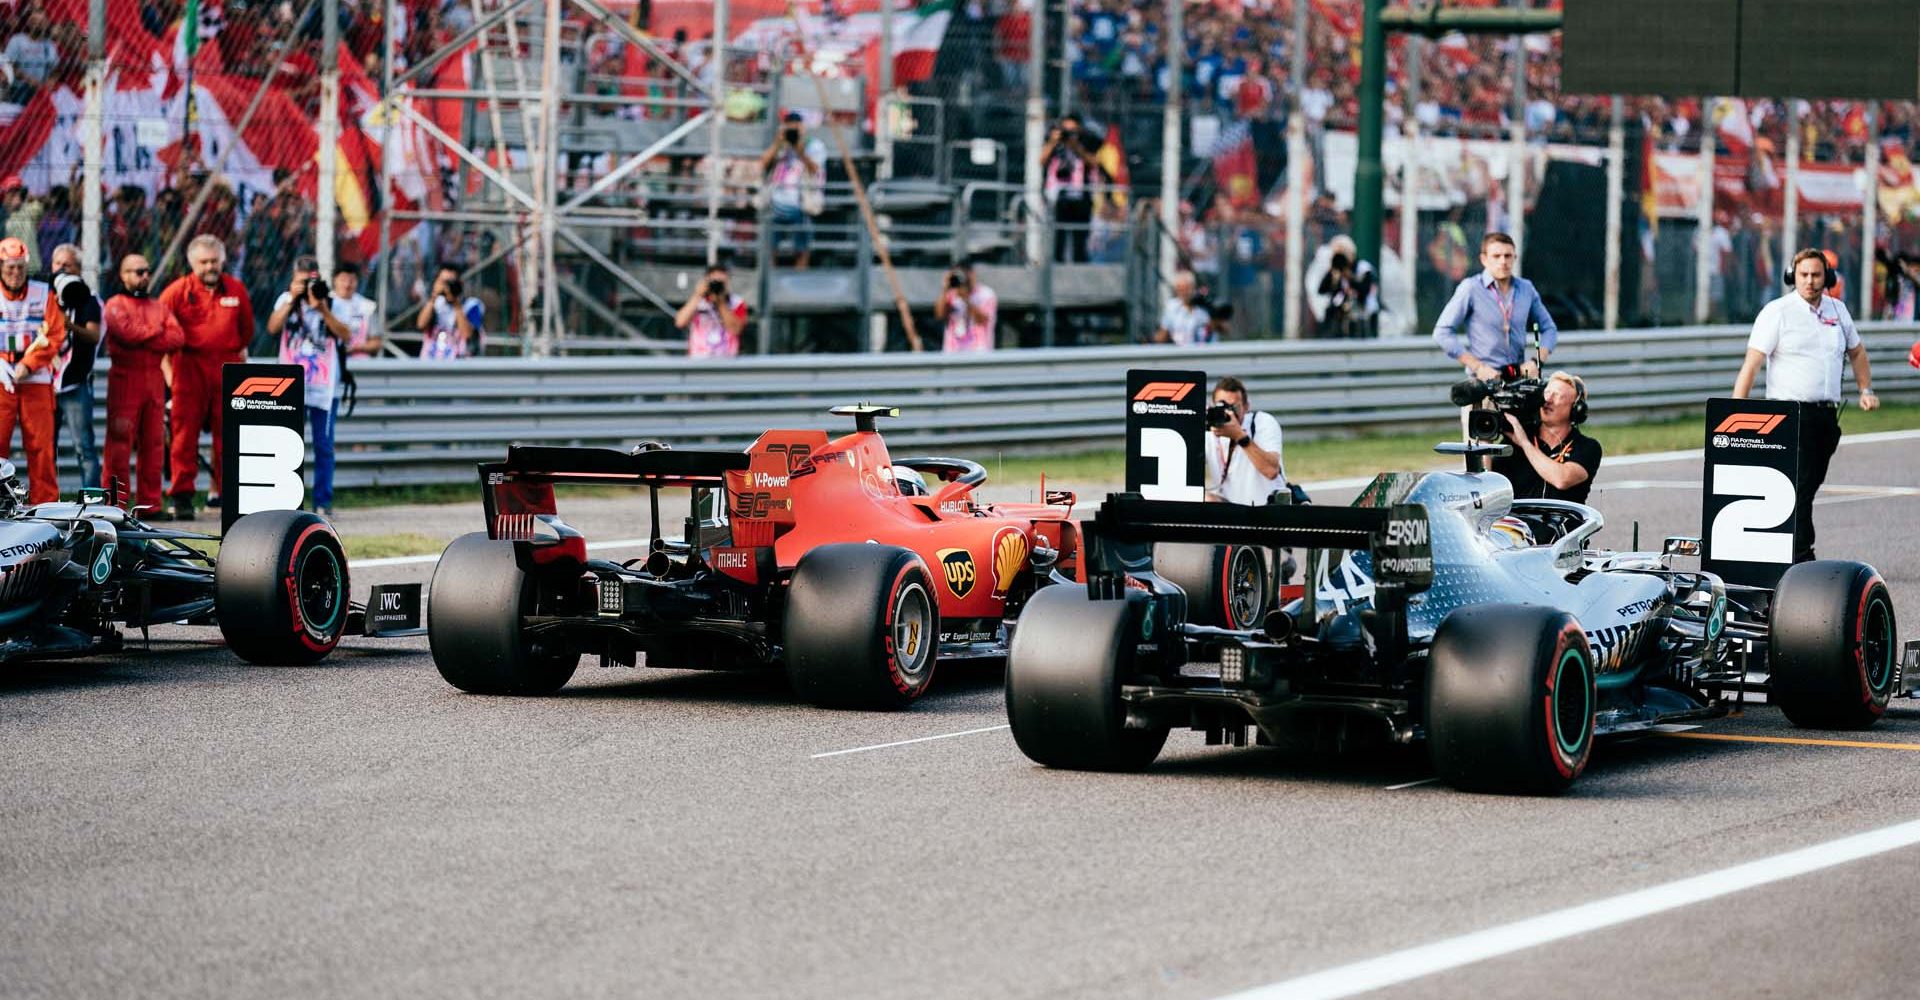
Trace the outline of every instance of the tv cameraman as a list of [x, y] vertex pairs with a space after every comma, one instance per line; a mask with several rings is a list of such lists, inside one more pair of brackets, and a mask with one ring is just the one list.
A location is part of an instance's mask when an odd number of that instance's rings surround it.
[[997, 295], [991, 288], [978, 280], [972, 262], [966, 261], [955, 266], [946, 274], [943, 287], [934, 306], [935, 318], [945, 324], [943, 351], [947, 353], [985, 352], [994, 349], [997, 311]]
[[1587, 418], [1586, 392], [1583, 380], [1562, 370], [1548, 376], [1540, 397], [1538, 425], [1530, 430], [1511, 409], [1500, 414], [1508, 430], [1504, 436], [1514, 449], [1510, 455], [1493, 459], [1489, 468], [1511, 481], [1514, 499], [1551, 499], [1585, 503], [1602, 460], [1603, 449], [1598, 441], [1583, 434], [1577, 426]]
[[1276, 417], [1251, 409], [1244, 382], [1233, 376], [1224, 376], [1216, 382], [1207, 416], [1210, 432], [1217, 439], [1206, 448], [1208, 499], [1245, 505], [1264, 505], [1273, 491], [1288, 489], [1282, 461], [1282, 432]]

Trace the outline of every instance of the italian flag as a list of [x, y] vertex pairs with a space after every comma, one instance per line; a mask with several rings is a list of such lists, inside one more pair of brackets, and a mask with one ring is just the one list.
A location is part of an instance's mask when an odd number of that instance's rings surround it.
[[924, 0], [909, 14], [896, 13], [893, 26], [894, 77], [897, 84], [920, 82], [932, 77], [935, 61], [954, 8], [954, 0]]

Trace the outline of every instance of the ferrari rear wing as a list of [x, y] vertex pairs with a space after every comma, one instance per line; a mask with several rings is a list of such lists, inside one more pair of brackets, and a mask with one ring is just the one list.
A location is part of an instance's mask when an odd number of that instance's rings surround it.
[[[483, 506], [490, 537], [533, 539], [551, 534], [561, 539], [578, 539], [577, 532], [558, 523], [553, 484], [632, 485], [655, 490], [680, 488], [698, 491], [725, 489], [726, 473], [747, 470], [751, 458], [746, 452], [677, 450], [661, 447], [623, 451], [605, 448], [536, 446], [510, 446], [505, 461], [479, 464]], [[659, 538], [658, 503], [653, 505], [654, 537]], [[572, 545], [584, 554], [583, 542]]]
[[1378, 581], [1405, 584], [1410, 591], [1424, 590], [1432, 581], [1432, 565], [1429, 526], [1425, 507], [1413, 503], [1380, 508], [1333, 507], [1280, 505], [1251, 506], [1213, 502], [1151, 500], [1132, 493], [1111, 494], [1084, 528], [1090, 576], [1107, 576], [1110, 580], [1150, 571], [1153, 542], [1179, 542], [1320, 550], [1354, 550], [1371, 552]]

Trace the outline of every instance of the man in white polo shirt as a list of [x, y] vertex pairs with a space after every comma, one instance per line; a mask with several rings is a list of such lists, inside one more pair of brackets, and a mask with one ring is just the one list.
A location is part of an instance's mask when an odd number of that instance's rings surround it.
[[1747, 398], [1763, 362], [1767, 369], [1767, 399], [1805, 402], [1800, 429], [1803, 475], [1798, 485], [1797, 519], [1805, 528], [1806, 547], [1795, 552], [1795, 562], [1812, 561], [1814, 537], [1811, 507], [1841, 436], [1837, 413], [1842, 402], [1842, 369], [1851, 362], [1862, 410], [1877, 409], [1867, 355], [1850, 313], [1842, 302], [1824, 294], [1835, 278], [1823, 253], [1813, 248], [1796, 253], [1786, 279], [1793, 291], [1765, 305], [1753, 323], [1745, 358], [1731, 393], [1736, 398]]

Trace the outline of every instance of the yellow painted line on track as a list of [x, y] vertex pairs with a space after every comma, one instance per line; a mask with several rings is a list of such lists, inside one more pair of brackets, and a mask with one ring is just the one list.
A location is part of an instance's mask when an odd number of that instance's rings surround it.
[[1773, 744], [1911, 751], [1920, 751], [1920, 744], [1782, 737], [1687, 732], [1683, 733], [1663, 733], [1657, 734], [1666, 738]]

